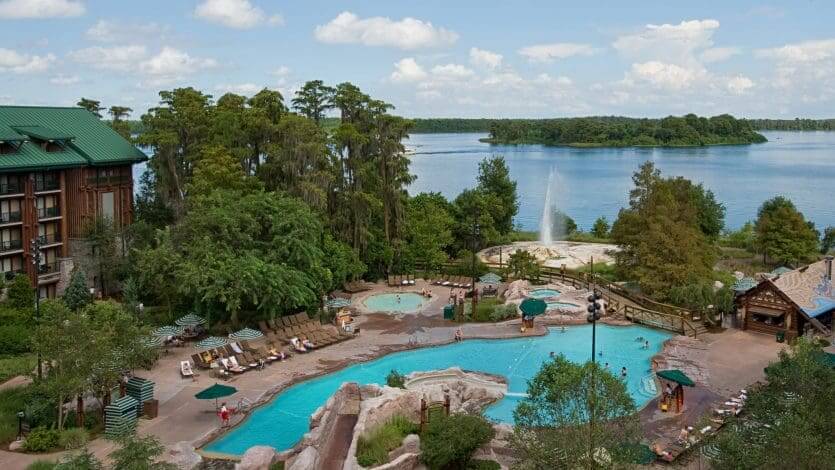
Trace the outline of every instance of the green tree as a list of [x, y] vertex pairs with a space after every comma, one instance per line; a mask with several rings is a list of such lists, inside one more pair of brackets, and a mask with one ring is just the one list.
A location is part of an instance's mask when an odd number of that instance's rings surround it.
[[447, 251], [453, 241], [452, 229], [455, 222], [451, 214], [451, 208], [449, 202], [439, 193], [421, 193], [410, 199], [407, 206], [406, 241], [403, 247], [403, 262], [406, 267], [412, 269], [418, 264], [427, 269], [437, 269], [449, 259]]
[[529, 252], [525, 250], [517, 250], [509, 256], [507, 267], [508, 272], [516, 279], [522, 279], [535, 280], [539, 278], [540, 272], [540, 266], [535, 257]]
[[[602, 465], [589, 458], [591, 444], [589, 440], [592, 435], [593, 447], [606, 449], [615, 465], [630, 463], [634, 457], [630, 453], [628, 444], [637, 444], [642, 436], [635, 404], [624, 383], [607, 370], [595, 363], [575, 364], [561, 355], [544, 364], [540, 370], [528, 384], [528, 396], [521, 401], [514, 412], [515, 428], [510, 442], [520, 459], [519, 468], [526, 469], [565, 468], [577, 465], [590, 468]], [[590, 420], [594, 422], [593, 433], [589, 425]]]
[[742, 249], [750, 251], [754, 251], [756, 244], [756, 235], [753, 222], [748, 221], [740, 228], [734, 231], [727, 232], [722, 239], [722, 244], [728, 246]]
[[590, 232], [597, 238], [603, 239], [608, 238], [609, 234], [610, 227], [608, 221], [605, 216], [601, 216], [596, 219]]
[[22, 313], [24, 317], [31, 318], [34, 310], [35, 294], [30, 277], [24, 274], [17, 274], [7, 288], [7, 298], [6, 303], [9, 307]]
[[430, 470], [464, 470], [468, 468], [474, 452], [492, 439], [495, 432], [490, 422], [480, 415], [453, 414], [448, 416], [443, 415], [434, 417], [429, 423], [426, 429], [421, 435], [421, 459]]
[[130, 126], [126, 119], [132, 111], [132, 108], [121, 106], [111, 106], [108, 111], [108, 113], [111, 117], [110, 126], [118, 133], [127, 140], [131, 140]]
[[498, 204], [491, 206], [491, 214], [498, 232], [503, 236], [509, 234], [513, 229], [513, 219], [518, 212], [519, 206], [516, 181], [511, 179], [509, 169], [503, 156], [494, 156], [480, 161], [477, 179], [478, 183], [477, 189], [485, 194], [493, 196]]
[[831, 226], [827, 226], [824, 231], [821, 241], [820, 252], [822, 254], [826, 254], [835, 247], [835, 227]]
[[59, 461], [53, 468], [52, 470], [103, 470], [103, 465], [86, 447], [77, 453], [66, 456]]
[[100, 118], [102, 117], [101, 113], [105, 108], [101, 106], [101, 102], [96, 100], [85, 98], [82, 97], [76, 104], [78, 106], [87, 110], [95, 115], [96, 117]]
[[109, 455], [113, 462], [112, 470], [176, 470], [177, 466], [171, 463], [163, 462], [159, 460], [165, 449], [163, 445], [153, 436], [128, 435], [119, 440], [120, 447]]
[[555, 238], [560, 239], [570, 235], [578, 231], [578, 227], [575, 221], [567, 214], [558, 209], [554, 209], [552, 217], [552, 232]]
[[502, 238], [497, 228], [490, 209], [495, 204], [499, 204], [494, 195], [486, 194], [476, 189], [464, 189], [456, 198], [453, 203], [453, 216], [455, 220], [453, 232], [455, 242], [453, 247], [456, 252], [463, 250], [472, 250], [474, 242], [477, 250], [500, 242]]
[[756, 239], [756, 245], [763, 254], [764, 263], [768, 258], [780, 264], [792, 264], [811, 260], [818, 251], [818, 233], [811, 222], [806, 221], [803, 214], [799, 212], [790, 200], [782, 196], [778, 196], [764, 202], [760, 207], [755, 225]]
[[113, 220], [105, 216], [98, 216], [89, 221], [85, 227], [84, 234], [91, 250], [90, 263], [86, 270], [94, 272], [99, 283], [99, 287], [105, 296], [109, 295], [112, 290], [116, 288], [116, 284], [124, 269], [124, 259], [121, 255], [119, 247], [117, 230], [114, 225]]
[[800, 337], [790, 350], [780, 350], [778, 361], [766, 367], [766, 383], [751, 390], [745, 406], [746, 412], [723, 429], [716, 439], [716, 445], [719, 450], [718, 458], [711, 463], [718, 470], [777, 469], [786, 468], [789, 461], [794, 468], [822, 469], [831, 467], [831, 462], [835, 461], [835, 448], [832, 444], [832, 437], [835, 433], [835, 410], [831, 405], [831, 399], [835, 394], [835, 371], [825, 360], [825, 356], [819, 347]]
[[301, 114], [312, 120], [319, 125], [326, 111], [333, 107], [332, 101], [335, 91], [332, 87], [325, 86], [321, 80], [307, 81], [297, 92], [292, 101], [293, 107]]
[[87, 284], [86, 275], [82, 269], [77, 269], [72, 273], [69, 284], [64, 292], [62, 299], [69, 309], [73, 311], [77, 311], [90, 303], [92, 299]]
[[708, 223], [706, 213], [722, 213], [717, 208], [707, 212], [702, 205], [712, 197], [695, 197], [703, 188], [686, 183], [678, 179], [664, 179], [651, 162], [645, 162], [633, 176], [635, 187], [630, 192], [629, 208], [622, 208], [612, 228], [612, 240], [621, 247], [615, 256], [617, 268], [625, 278], [637, 282], [645, 293], [665, 298], [672, 287], [712, 281], [714, 266], [717, 254], [711, 238], [712, 232], [706, 232], [704, 227], [717, 225]]

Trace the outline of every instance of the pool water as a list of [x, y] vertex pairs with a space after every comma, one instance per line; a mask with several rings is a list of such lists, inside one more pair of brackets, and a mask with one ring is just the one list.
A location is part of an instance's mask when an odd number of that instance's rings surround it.
[[[464, 369], [502, 375], [508, 379], [509, 395], [486, 410], [485, 415], [499, 422], [513, 423], [513, 410], [525, 394], [528, 380], [533, 377], [552, 351], [577, 362], [588, 361], [590, 353], [591, 325], [567, 327], [565, 332], [552, 327], [548, 336], [497, 340], [468, 340], [458, 343], [395, 353], [368, 362], [356, 364], [341, 370], [294, 385], [286, 389], [265, 405], [256, 409], [243, 423], [205, 447], [207, 451], [241, 456], [248, 448], [257, 445], [269, 445], [280, 451], [290, 448], [309, 430], [309, 416], [319, 407], [345, 382], [384, 384], [386, 375], [393, 369], [405, 374], [417, 371], [439, 370], [455, 366]], [[638, 326], [619, 327], [599, 325], [597, 329], [597, 349], [604, 354], [596, 359], [600, 362], [608, 362], [612, 371], [617, 374], [625, 366], [628, 370], [626, 382], [628, 390], [639, 407], [654, 397], [655, 393], [647, 389], [645, 378], [650, 372], [650, 358], [659, 352], [663, 343], [671, 334]], [[637, 336], [650, 340], [650, 349], [643, 349]]]
[[528, 297], [538, 299], [543, 299], [551, 297], [555, 297], [560, 295], [560, 291], [553, 289], [536, 289], [529, 292]]
[[576, 304], [575, 304], [567, 302], [562, 302], [556, 301], [554, 302], [547, 302], [547, 309], [549, 310], [563, 308], [564, 308], [572, 309], [580, 307]]
[[413, 312], [419, 310], [423, 304], [430, 299], [417, 293], [404, 292], [406, 293], [385, 293], [372, 295], [365, 299], [364, 304], [369, 310], [377, 312]]

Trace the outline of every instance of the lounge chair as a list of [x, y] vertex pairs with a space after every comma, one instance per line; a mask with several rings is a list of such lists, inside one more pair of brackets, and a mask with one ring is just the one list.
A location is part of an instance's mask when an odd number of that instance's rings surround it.
[[234, 357], [237, 363], [241, 364], [245, 364], [249, 368], [256, 368], [260, 365], [258, 361], [254, 361], [249, 359], [243, 354], [237, 354], [231, 357]]
[[294, 337], [292, 338], [291, 338], [290, 342], [292, 346], [296, 352], [303, 353], [308, 352], [308, 351], [302, 344], [298, 337]]
[[274, 330], [268, 326], [265, 320], [259, 320], [258, 323], [259, 330], [264, 334], [266, 335], [271, 332]]
[[190, 356], [196, 367], [203, 369], [207, 369], [211, 368], [210, 363], [206, 363], [198, 354], [194, 354]]
[[281, 322], [284, 328], [285, 327], [292, 327], [294, 323], [290, 317], [291, 316], [283, 316], [285, 317], [281, 317]]
[[180, 361], [180, 369], [181, 375], [183, 378], [188, 377], [194, 377], [194, 374], [190, 361], [186, 360], [187, 361]]
[[250, 344], [248, 340], [241, 340], [239, 343], [242, 348], [246, 351], [253, 352], [258, 350], [258, 348], [254, 347]]
[[244, 352], [244, 348], [237, 342], [233, 342], [229, 344], [236, 354], [240, 354]]
[[224, 369], [235, 374], [243, 373], [246, 369], [242, 368], [237, 362], [233, 362], [233, 358], [224, 358], [226, 357], [220, 359], [221, 364], [222, 364]]
[[277, 331], [279, 328], [284, 327], [282, 326], [280, 317], [273, 319], [269, 319], [267, 322], [270, 327], [273, 331]]

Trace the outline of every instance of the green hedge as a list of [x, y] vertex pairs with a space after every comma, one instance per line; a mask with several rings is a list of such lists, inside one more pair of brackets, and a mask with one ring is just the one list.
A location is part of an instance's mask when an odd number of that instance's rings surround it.
[[357, 460], [360, 465], [364, 467], [372, 467], [381, 465], [388, 462], [388, 454], [401, 445], [403, 440], [407, 435], [417, 433], [418, 426], [402, 416], [395, 416], [385, 424], [374, 430], [367, 436], [359, 436], [357, 447]]
[[454, 414], [449, 416], [441, 416], [431, 420], [425, 431], [421, 434], [421, 458], [430, 470], [461, 469], [467, 469], [473, 453], [493, 438], [495, 432], [491, 423], [479, 415]]

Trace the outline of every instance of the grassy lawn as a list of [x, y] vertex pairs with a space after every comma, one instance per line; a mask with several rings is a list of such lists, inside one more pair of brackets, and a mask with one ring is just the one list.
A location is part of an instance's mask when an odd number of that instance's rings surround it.
[[31, 373], [36, 366], [36, 356], [33, 354], [23, 354], [25, 355], [11, 356], [4, 356], [0, 357], [0, 384], [18, 375], [25, 375]]

